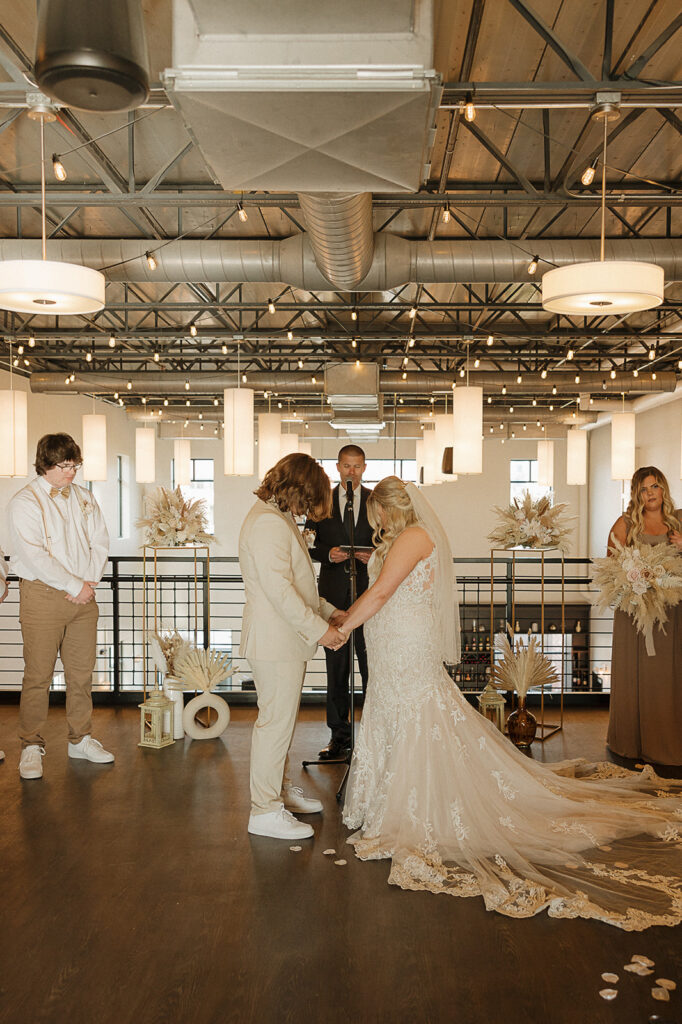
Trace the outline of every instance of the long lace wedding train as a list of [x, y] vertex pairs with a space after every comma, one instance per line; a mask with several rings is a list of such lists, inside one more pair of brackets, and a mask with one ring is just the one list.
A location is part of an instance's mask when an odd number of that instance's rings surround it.
[[610, 763], [590, 764], [581, 760], [542, 766], [520, 754], [501, 733], [468, 704], [443, 667], [435, 626], [432, 589], [436, 549], [416, 566], [378, 613], [364, 625], [369, 661], [369, 685], [350, 776], [343, 818], [348, 827], [359, 830], [348, 839], [360, 860], [391, 858], [389, 881], [403, 888], [484, 898], [486, 908], [513, 917], [528, 917], [546, 909], [552, 917], [593, 918], [631, 931], [655, 925], [674, 925], [682, 922], [682, 781], [663, 780], [649, 768], [634, 773]]

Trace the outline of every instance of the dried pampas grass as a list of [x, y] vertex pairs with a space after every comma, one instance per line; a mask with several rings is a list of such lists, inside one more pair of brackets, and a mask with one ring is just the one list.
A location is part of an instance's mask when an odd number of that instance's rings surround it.
[[147, 638], [155, 667], [164, 675], [176, 676], [177, 662], [192, 650], [192, 645], [182, 637], [174, 627], [161, 625], [160, 629], [156, 632], [148, 634]]
[[502, 632], [495, 636], [495, 650], [502, 658], [493, 666], [493, 685], [498, 689], [506, 691], [515, 691], [522, 700], [531, 688], [539, 686], [549, 686], [558, 680], [558, 676], [554, 667], [543, 653], [536, 637], [530, 636], [526, 641], [520, 637], [514, 641], [514, 636], [511, 626], [507, 624], [508, 633], [512, 641]]
[[181, 547], [189, 545], [202, 545], [210, 543], [214, 538], [206, 533], [207, 521], [205, 500], [188, 500], [184, 498], [180, 486], [173, 491], [161, 487], [145, 498], [145, 507], [146, 517], [139, 520], [136, 525], [145, 530], [144, 543], [150, 546], [165, 547]]
[[521, 503], [516, 498], [508, 508], [493, 507], [498, 517], [498, 524], [488, 537], [493, 546], [506, 549], [520, 546], [527, 548], [557, 548], [565, 554], [568, 549], [572, 518], [564, 514], [568, 504], [562, 503], [553, 506], [546, 496], [534, 502], [529, 491], [524, 491]]
[[235, 670], [232, 664], [230, 655], [212, 650], [194, 649], [182, 657], [177, 664], [177, 671], [178, 677], [187, 689], [199, 689], [205, 691], [210, 691], [224, 679], [232, 675]]
[[667, 621], [667, 609], [676, 605], [682, 600], [682, 557], [674, 546], [666, 543], [622, 545], [612, 533], [609, 544], [614, 553], [608, 557], [592, 559], [594, 569], [592, 581], [600, 590], [595, 606], [602, 611], [609, 607], [620, 610], [631, 616], [638, 631], [645, 636], [647, 654], [654, 655], [653, 630], [657, 623], [665, 634], [664, 626]]

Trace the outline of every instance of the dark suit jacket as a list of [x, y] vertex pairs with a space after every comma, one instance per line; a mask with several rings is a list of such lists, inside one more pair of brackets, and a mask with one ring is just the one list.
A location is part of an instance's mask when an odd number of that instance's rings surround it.
[[[306, 528], [315, 531], [315, 543], [310, 552], [312, 558], [321, 563], [319, 578], [319, 594], [338, 608], [345, 609], [350, 605], [350, 585], [349, 560], [333, 564], [329, 559], [329, 553], [332, 547], [348, 544], [350, 539], [340, 514], [339, 493], [339, 484], [332, 490], [333, 508], [332, 517], [316, 523], [310, 520], [306, 521]], [[354, 537], [356, 546], [372, 546], [372, 530], [367, 517], [367, 500], [370, 490], [361, 485], [361, 500], [358, 520], [355, 526]], [[363, 593], [368, 587], [367, 566], [356, 559], [357, 573], [357, 595]]]

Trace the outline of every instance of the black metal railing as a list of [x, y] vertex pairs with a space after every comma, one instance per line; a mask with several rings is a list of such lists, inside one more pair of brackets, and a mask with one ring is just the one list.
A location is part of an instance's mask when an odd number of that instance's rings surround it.
[[[197, 559], [197, 578], [195, 587], [193, 555], [158, 556], [156, 586], [148, 559], [145, 569], [141, 555], [112, 557], [96, 594], [100, 611], [96, 665], [93, 689], [117, 703], [141, 692], [146, 671], [149, 682], [154, 670], [144, 637], [143, 610], [147, 596], [147, 628], [156, 623], [173, 625], [197, 646], [211, 646], [232, 655], [234, 672], [221, 689], [230, 694], [247, 694], [253, 689], [247, 662], [238, 656], [244, 591], [237, 558], [224, 556]], [[454, 558], [458, 581], [462, 635], [462, 663], [451, 673], [463, 690], [480, 691], [485, 684], [495, 634], [509, 622], [516, 633], [542, 635], [543, 643], [560, 673], [563, 664], [565, 691], [569, 692], [598, 693], [610, 690], [611, 616], [596, 616], [590, 603], [590, 560], [570, 557], [564, 561], [563, 632], [561, 592], [561, 559], [544, 558], [544, 634], [542, 630], [541, 557], [525, 555], [513, 568], [511, 555], [496, 555], [493, 564], [493, 611], [491, 632], [491, 570], [489, 558]], [[10, 595], [0, 607], [0, 693], [20, 690], [23, 667], [22, 645], [18, 614], [18, 588], [10, 575]], [[320, 649], [308, 665], [303, 693], [318, 694], [327, 689], [324, 654]], [[63, 671], [58, 661], [53, 684], [55, 690], [64, 689]], [[514, 567], [517, 582], [512, 587]]]

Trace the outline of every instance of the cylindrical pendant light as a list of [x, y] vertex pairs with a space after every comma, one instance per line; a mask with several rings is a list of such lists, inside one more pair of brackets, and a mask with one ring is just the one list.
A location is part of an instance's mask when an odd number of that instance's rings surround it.
[[294, 433], [280, 434], [280, 459], [290, 454], [297, 453], [299, 450], [299, 446], [298, 435]]
[[254, 422], [253, 418], [254, 400], [254, 390], [247, 388], [224, 389], [224, 475], [229, 476], [252, 476], [254, 471]]
[[537, 443], [537, 460], [538, 464], [537, 477], [538, 484], [552, 488], [554, 480], [554, 442], [547, 440], [539, 440]]
[[106, 418], [104, 414], [93, 414], [82, 415], [83, 457], [83, 478], [87, 481], [105, 481], [107, 477], [107, 451]]
[[453, 390], [453, 456], [452, 469], [454, 474], [481, 474], [482, 470], [483, 389], [479, 386], [461, 386]]
[[180, 438], [175, 440], [174, 445], [174, 465], [175, 487], [179, 486], [188, 485], [191, 481], [191, 451], [190, 440], [185, 438]]
[[424, 485], [431, 485], [437, 482], [437, 473], [439, 466], [439, 454], [437, 444], [436, 432], [433, 428], [424, 430], [423, 439], [423, 481]]
[[418, 483], [422, 482], [422, 472], [424, 465], [424, 441], [423, 437], [416, 441], [415, 448], [416, 472], [416, 479]]
[[442, 472], [442, 465], [445, 448], [452, 445], [453, 431], [453, 419], [452, 414], [448, 412], [434, 415], [436, 456], [435, 471], [435, 482], [444, 482], [452, 478]]
[[568, 486], [581, 486], [586, 484], [587, 480], [587, 433], [579, 428], [571, 428], [567, 434], [567, 447], [566, 480]]
[[156, 475], [155, 452], [155, 439], [156, 433], [154, 427], [136, 428], [136, 456], [135, 461], [136, 483], [151, 483], [155, 481]]
[[0, 477], [26, 477], [28, 473], [27, 426], [27, 395], [25, 391], [4, 390], [0, 392], [0, 437], [3, 441], [0, 445]]
[[277, 413], [260, 413], [258, 417], [258, 477], [262, 480], [268, 470], [280, 459], [281, 414]]
[[611, 475], [613, 480], [630, 480], [635, 470], [635, 413], [613, 413], [611, 427]]

